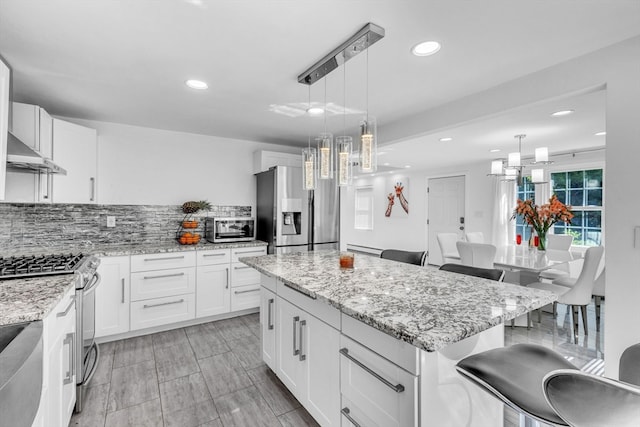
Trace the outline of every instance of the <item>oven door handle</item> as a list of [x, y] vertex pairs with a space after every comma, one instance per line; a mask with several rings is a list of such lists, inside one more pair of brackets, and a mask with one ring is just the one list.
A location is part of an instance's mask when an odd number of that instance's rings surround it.
[[95, 272], [92, 280], [89, 286], [84, 289], [83, 295], [86, 296], [88, 295], [96, 289], [98, 285], [101, 281], [101, 275], [97, 272]]

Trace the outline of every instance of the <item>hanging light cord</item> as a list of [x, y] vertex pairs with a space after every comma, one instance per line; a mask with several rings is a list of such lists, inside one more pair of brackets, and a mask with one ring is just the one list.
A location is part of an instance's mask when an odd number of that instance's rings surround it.
[[368, 50], [369, 42], [369, 36], [367, 33], [367, 39], [366, 60], [366, 113], [367, 129], [369, 125], [369, 118], [368, 114], [369, 110], [369, 48]]
[[346, 60], [343, 66], [343, 136], [346, 136]]
[[323, 117], [324, 121], [324, 133], [326, 134], [326, 128], [327, 108], [327, 78], [325, 75], [324, 80], [324, 113]]
[[[311, 85], [309, 85], [308, 88], [308, 106], [307, 113], [311, 118], [309, 111], [311, 108]], [[310, 151], [311, 127], [312, 126], [308, 126], [307, 128], [308, 130], [308, 147], [309, 151]]]

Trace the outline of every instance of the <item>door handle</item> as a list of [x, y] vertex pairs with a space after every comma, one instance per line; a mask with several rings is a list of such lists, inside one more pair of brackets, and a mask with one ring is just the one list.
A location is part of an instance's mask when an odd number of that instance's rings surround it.
[[405, 389], [402, 384], [398, 384], [394, 385], [379, 374], [349, 354], [348, 348], [343, 348], [338, 351], [348, 359], [361, 368], [388, 387], [395, 391], [397, 393], [402, 393]]
[[351, 417], [349, 408], [347, 407], [343, 407], [345, 408], [342, 408], [341, 412], [348, 420], [354, 427], [360, 427], [362, 426], [358, 423]]
[[185, 301], [184, 299], [180, 299], [180, 300], [173, 301], [155, 304], [146, 305], [148, 304], [143, 305], [143, 307], [144, 309], [162, 306], [177, 304], [181, 303]]
[[121, 281], [121, 286], [122, 290], [121, 297], [121, 303], [125, 304], [125, 278], [122, 278]]
[[297, 356], [299, 354], [299, 350], [297, 348], [297, 343], [296, 345], [297, 340], [296, 331], [296, 325], [299, 321], [299, 316], [295, 316], [294, 318], [293, 316], [293, 329], [292, 327], [293, 333], [293, 356]]
[[181, 273], [169, 274], [153, 276], [144, 276], [143, 278], [144, 280], [161, 278], [180, 277], [185, 275], [185, 273], [183, 272]]
[[466, 228], [464, 226], [460, 226], [459, 228], [460, 230], [464, 230]]
[[274, 303], [274, 299], [272, 298], [268, 300], [268, 320], [267, 318], [268, 328], [269, 330], [273, 330], [274, 328], [274, 326], [272, 322], [272, 307]]
[[56, 314], [56, 317], [62, 317], [66, 316], [74, 305], [75, 301], [75, 295], [72, 295], [70, 299], [71, 299], [70, 303], [69, 304], [65, 310]]
[[228, 289], [229, 287], [229, 268], [225, 268], [226, 276], [226, 284], [225, 289]]
[[91, 190], [90, 195], [90, 201], [95, 201], [95, 192], [96, 188], [95, 183], [95, 177], [90, 177]]
[[303, 339], [303, 328], [306, 327], [306, 320], [302, 320], [299, 324], [299, 328], [300, 348], [299, 361], [303, 361], [307, 358], [303, 351], [304, 342]]
[[68, 370], [63, 381], [64, 386], [73, 382], [73, 374], [75, 362], [74, 359], [74, 341], [75, 333], [68, 333], [63, 341], [63, 346], [69, 344], [69, 359]]

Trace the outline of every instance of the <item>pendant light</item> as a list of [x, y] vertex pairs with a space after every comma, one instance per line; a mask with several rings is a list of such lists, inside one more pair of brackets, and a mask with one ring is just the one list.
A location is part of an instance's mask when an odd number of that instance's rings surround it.
[[[308, 147], [302, 150], [303, 190], [315, 190], [317, 183], [317, 164], [316, 149], [311, 147], [311, 135], [309, 130], [308, 137]], [[310, 85], [308, 90], [309, 94], [308, 97], [309, 109], [311, 106], [311, 102]]]
[[[369, 116], [369, 52], [367, 48], [366, 61], [366, 115], [360, 126], [359, 171], [365, 173], [374, 173], [377, 169], [377, 135], [376, 122], [374, 118]], [[368, 44], [368, 34], [367, 36], [367, 46]]]
[[347, 186], [351, 184], [353, 176], [351, 156], [352, 156], [352, 137], [346, 135], [346, 61], [343, 67], [343, 135], [336, 137], [337, 163], [337, 186]]
[[333, 135], [326, 131], [327, 103], [326, 97], [327, 89], [327, 77], [325, 76], [324, 81], [325, 85], [324, 86], [324, 132], [320, 133], [315, 139], [317, 144], [319, 156], [318, 162], [319, 176], [320, 179], [333, 179], [333, 165], [334, 161]]

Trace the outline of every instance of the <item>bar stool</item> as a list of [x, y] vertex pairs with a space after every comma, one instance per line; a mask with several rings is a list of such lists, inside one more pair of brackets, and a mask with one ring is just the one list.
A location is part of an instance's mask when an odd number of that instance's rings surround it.
[[380, 254], [380, 258], [401, 262], [418, 265], [420, 266], [424, 266], [427, 258], [426, 251], [418, 251], [414, 252], [401, 250], [391, 249], [384, 249]]

